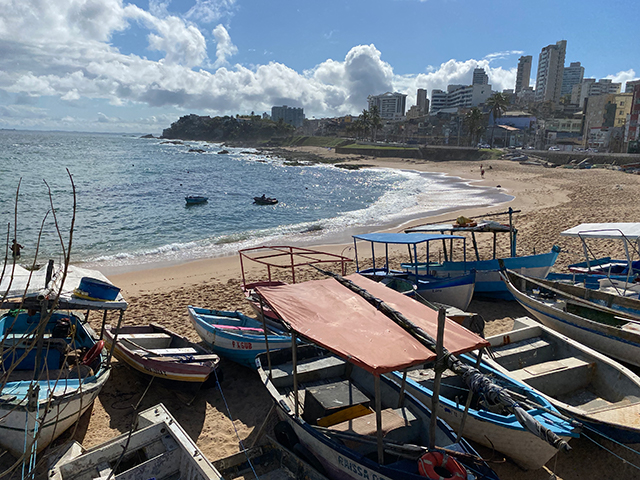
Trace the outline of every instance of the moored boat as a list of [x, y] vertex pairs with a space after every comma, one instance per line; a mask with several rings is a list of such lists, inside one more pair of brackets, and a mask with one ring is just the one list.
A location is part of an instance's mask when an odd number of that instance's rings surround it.
[[107, 346], [110, 350], [115, 342], [113, 353], [115, 357], [141, 373], [166, 380], [182, 382], [198, 385], [207, 381], [210, 377], [214, 380], [221, 375], [219, 371], [219, 356], [161, 326], [154, 324], [139, 326], [124, 326], [117, 329], [107, 325], [104, 331], [104, 338]]
[[269, 348], [273, 350], [290, 346], [291, 336], [273, 326], [267, 326], [266, 339], [265, 337], [264, 323], [237, 311], [223, 311], [189, 306], [188, 310], [190, 319], [195, 329], [204, 342], [216, 353], [221, 356], [252, 369], [256, 369], [255, 359], [258, 354], [266, 351], [268, 342]]
[[487, 338], [491, 345], [492, 357], [484, 359], [487, 364], [534, 388], [544, 395], [559, 410], [568, 416], [578, 420], [586, 427], [622, 443], [640, 443], [640, 377], [624, 366], [604, 355], [551, 329], [528, 317], [515, 319], [512, 331]]
[[529, 313], [543, 324], [569, 337], [600, 352], [627, 363], [640, 367], [640, 301], [625, 297], [558, 282], [531, 278], [510, 270], [500, 272], [506, 286], [516, 299]]
[[259, 205], [273, 205], [278, 204], [278, 200], [276, 198], [268, 197], [264, 196], [258, 197], [253, 197], [254, 202], [252, 203]]
[[188, 196], [186, 196], [185, 199], [187, 205], [193, 205], [206, 203], [208, 201], [208, 197], [204, 196], [192, 195]]

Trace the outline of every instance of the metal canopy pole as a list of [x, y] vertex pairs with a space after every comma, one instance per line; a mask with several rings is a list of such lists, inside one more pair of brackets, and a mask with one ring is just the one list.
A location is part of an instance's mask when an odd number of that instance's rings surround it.
[[262, 297], [263, 296], [259, 296], [261, 312], [264, 333], [265, 339], [265, 344], [268, 364], [269, 372], [269, 378], [272, 379], [272, 367], [268, 339], [266, 323], [266, 319], [264, 311], [264, 303]]
[[407, 370], [404, 370], [402, 380], [399, 397], [398, 402], [398, 408], [401, 408], [404, 404], [407, 375]]
[[382, 426], [382, 414], [381, 400], [380, 375], [374, 375], [375, 404], [376, 414], [377, 438], [377, 443], [378, 463], [382, 466], [384, 463], [384, 448]]
[[446, 320], [445, 311], [443, 307], [438, 308], [438, 326], [436, 344], [436, 365], [432, 400], [431, 417], [429, 435], [429, 448], [431, 449], [435, 448], [437, 423], [437, 414], [439, 403], [439, 394], [441, 382], [441, 378], [443, 369], [441, 367], [443, 356], [443, 348], [445, 321]]
[[109, 365], [117, 342], [118, 333], [121, 326], [124, 314], [124, 310], [120, 310], [120, 313], [117, 326], [115, 331], [113, 333], [113, 342], [109, 351], [109, 353], [107, 359], [107, 365]]
[[297, 417], [299, 417], [299, 404], [298, 389], [297, 366], [297, 348], [296, 335], [295, 331], [291, 331], [292, 347], [292, 352], [293, 374], [293, 387], [294, 393], [295, 415]]

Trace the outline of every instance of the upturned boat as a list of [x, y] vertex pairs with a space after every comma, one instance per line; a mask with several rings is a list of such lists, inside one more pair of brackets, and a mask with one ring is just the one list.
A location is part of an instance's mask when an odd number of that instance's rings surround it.
[[543, 395], [560, 411], [570, 417], [576, 419], [586, 427], [621, 443], [640, 443], [640, 377], [619, 363], [596, 351], [551, 329], [528, 317], [515, 319], [512, 331], [487, 338], [491, 345], [492, 357], [484, 359], [488, 365], [537, 390]]

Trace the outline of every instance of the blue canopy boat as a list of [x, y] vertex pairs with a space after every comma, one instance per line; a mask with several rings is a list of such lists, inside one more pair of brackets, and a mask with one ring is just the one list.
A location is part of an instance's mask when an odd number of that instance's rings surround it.
[[[427, 262], [430, 257], [429, 243], [434, 241], [449, 240], [459, 240], [466, 241], [465, 237], [437, 234], [378, 233], [354, 235], [354, 242], [357, 272], [366, 277], [382, 282], [395, 289], [421, 300], [440, 303], [453, 306], [465, 311], [473, 297], [475, 278], [475, 272], [468, 270], [454, 274], [437, 277], [428, 273], [423, 269], [421, 274], [419, 264], [414, 262], [418, 257], [418, 245], [425, 244]], [[413, 269], [396, 270], [390, 269], [389, 245], [406, 245], [409, 250], [409, 256], [415, 265]], [[357, 240], [371, 242], [372, 267], [364, 269], [359, 268]], [[385, 264], [381, 267], [376, 267], [375, 250], [375, 244], [385, 244]], [[415, 292], [411, 292], [406, 287], [407, 282], [413, 285]]]
[[267, 332], [265, 336], [264, 323], [237, 311], [223, 311], [189, 306], [188, 310], [191, 321], [198, 334], [209, 347], [218, 355], [255, 370], [256, 366], [255, 359], [258, 354], [267, 351], [267, 341], [270, 350], [291, 346], [291, 336], [276, 328], [271, 324], [267, 326]]
[[[479, 221], [466, 224], [452, 223], [444, 223], [423, 225], [410, 228], [404, 231], [410, 233], [436, 233], [458, 235], [467, 232], [471, 234], [475, 255], [475, 260], [469, 259], [465, 249], [462, 253], [462, 259], [454, 260], [453, 244], [447, 249], [446, 243], [443, 239], [443, 261], [426, 263], [403, 263], [402, 268], [408, 271], [412, 271], [416, 268], [421, 272], [427, 272], [436, 277], [443, 277], [459, 275], [472, 269], [476, 271], [474, 295], [479, 296], [509, 300], [515, 299], [500, 278], [500, 269], [499, 260], [503, 260], [506, 268], [520, 272], [528, 276], [538, 278], [545, 278], [557, 260], [560, 248], [554, 245], [550, 252], [523, 256], [516, 256], [517, 231], [509, 220], [509, 224], [504, 224], [494, 221]], [[476, 233], [491, 233], [493, 237], [493, 251], [492, 258], [481, 260], [476, 239]], [[505, 257], [499, 257], [497, 253], [497, 241], [496, 237], [498, 233], [509, 234], [509, 255]], [[510, 208], [508, 212], [509, 216], [516, 212]]]

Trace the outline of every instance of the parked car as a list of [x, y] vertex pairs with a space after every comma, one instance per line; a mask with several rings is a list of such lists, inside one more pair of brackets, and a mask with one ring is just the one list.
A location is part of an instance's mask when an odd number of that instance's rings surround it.
[[479, 143], [477, 146], [477, 148], [482, 149], [488, 149], [492, 147], [488, 144], [483, 144]]
[[560, 151], [560, 148], [556, 146], [551, 146], [547, 149], [550, 151]]

